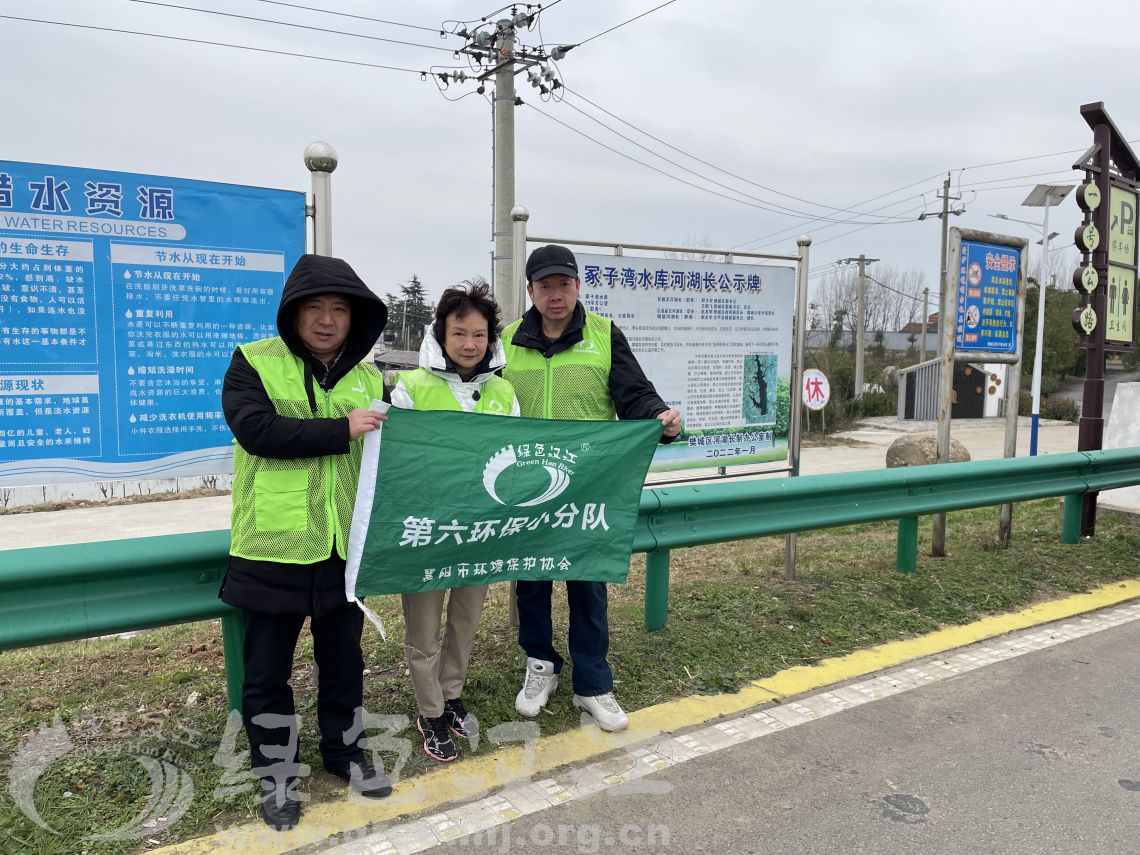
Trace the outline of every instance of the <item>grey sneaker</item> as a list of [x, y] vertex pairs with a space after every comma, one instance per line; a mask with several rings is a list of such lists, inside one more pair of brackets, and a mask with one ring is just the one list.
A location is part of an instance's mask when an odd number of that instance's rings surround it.
[[535, 717], [558, 686], [558, 679], [553, 662], [527, 657], [524, 685], [516, 696], [515, 707], [519, 714], [528, 717]]
[[628, 717], [616, 700], [615, 695], [611, 692], [596, 696], [585, 696], [573, 695], [572, 702], [575, 707], [583, 710], [591, 715], [596, 723], [602, 730], [612, 732], [626, 729], [629, 724]]

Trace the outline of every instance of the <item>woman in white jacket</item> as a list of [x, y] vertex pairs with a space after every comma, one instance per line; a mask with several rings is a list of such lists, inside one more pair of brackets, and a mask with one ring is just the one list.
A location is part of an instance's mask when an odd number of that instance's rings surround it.
[[[440, 298], [433, 326], [421, 345], [419, 369], [400, 373], [391, 395], [391, 405], [405, 409], [446, 410], [518, 416], [520, 407], [511, 385], [493, 372], [504, 366], [500, 334], [499, 310], [485, 282], [478, 280], [463, 287], [448, 288]], [[419, 712], [417, 726], [424, 738], [424, 753], [440, 762], [451, 762], [458, 754], [453, 737], [473, 737], [478, 724], [467, 712], [460, 696], [487, 589], [486, 584], [452, 588], [447, 599], [447, 626], [441, 640], [441, 625], [445, 590], [402, 594], [406, 630], [405, 651]]]

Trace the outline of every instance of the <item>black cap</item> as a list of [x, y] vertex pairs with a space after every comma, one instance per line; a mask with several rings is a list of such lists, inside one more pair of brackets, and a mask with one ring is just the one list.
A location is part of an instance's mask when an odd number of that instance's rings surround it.
[[578, 266], [574, 255], [568, 248], [558, 245], [547, 245], [536, 249], [530, 254], [526, 266], [527, 282], [533, 282], [551, 275], [562, 275], [578, 278]]

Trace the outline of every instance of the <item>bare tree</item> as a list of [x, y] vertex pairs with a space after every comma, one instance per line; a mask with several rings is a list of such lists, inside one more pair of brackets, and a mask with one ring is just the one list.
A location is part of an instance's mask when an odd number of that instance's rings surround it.
[[682, 260], [706, 262], [724, 262], [725, 258], [723, 254], [704, 252], [699, 250], [703, 248], [712, 248], [714, 245], [708, 235], [698, 238], [694, 235], [688, 235], [680, 245], [694, 248], [693, 251], [676, 252], [672, 251], [666, 251], [662, 254], [667, 258]]
[[[897, 268], [880, 262], [868, 266], [864, 320], [866, 329], [869, 333], [898, 331], [906, 324], [920, 319], [924, 312], [922, 302], [923, 290], [926, 286], [925, 274], [920, 270], [909, 268]], [[844, 266], [824, 277], [817, 286], [815, 291], [813, 319], [818, 318], [822, 326], [831, 328], [839, 316], [843, 329], [853, 342], [858, 322], [857, 314], [858, 296], [858, 269], [853, 266]]]
[[1039, 282], [1045, 277], [1047, 288], [1064, 289], [1072, 287], [1072, 275], [1079, 265], [1079, 256], [1070, 244], [1050, 251], [1046, 276], [1042, 277], [1042, 262], [1040, 249], [1036, 247], [1031, 247], [1030, 260], [1026, 270], [1027, 277]]

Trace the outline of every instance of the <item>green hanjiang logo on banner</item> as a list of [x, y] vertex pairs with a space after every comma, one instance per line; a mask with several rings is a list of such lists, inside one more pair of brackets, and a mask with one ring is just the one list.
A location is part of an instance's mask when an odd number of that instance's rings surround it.
[[487, 417], [480, 414], [391, 410], [382, 431], [367, 435], [345, 577], [349, 597], [438, 589], [518, 579], [584, 579], [624, 583], [643, 481], [661, 430], [659, 421], [569, 421]]
[[[576, 454], [548, 444], [536, 443], [532, 445], [508, 446], [499, 450], [487, 463], [483, 472], [483, 484], [491, 498], [500, 504], [527, 507], [539, 505], [557, 498], [569, 485], [574, 473], [572, 466], [578, 462], [578, 454], [585, 454], [589, 449], [589, 444], [585, 442]], [[502, 499], [496, 489], [496, 483], [503, 472], [512, 468], [540, 466], [550, 479], [549, 484], [541, 494], [526, 501], [510, 501]]]

